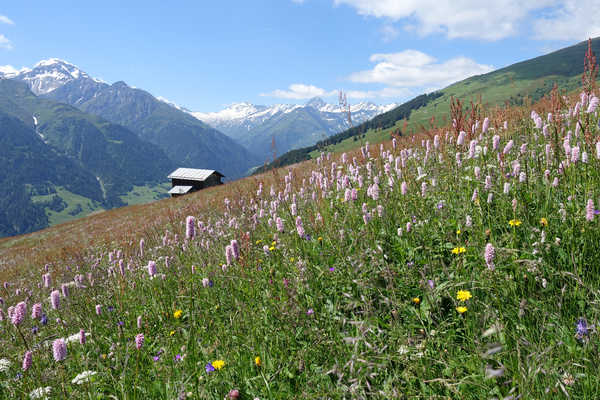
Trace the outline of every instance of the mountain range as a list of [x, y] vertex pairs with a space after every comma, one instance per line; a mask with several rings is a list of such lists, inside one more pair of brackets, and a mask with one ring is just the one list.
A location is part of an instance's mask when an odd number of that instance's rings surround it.
[[[359, 124], [394, 108], [397, 104], [379, 105], [366, 102], [350, 105], [351, 123], [348, 119], [347, 108], [338, 104], [327, 104], [321, 98], [315, 97], [303, 105], [293, 104], [278, 104], [270, 106], [256, 105], [247, 102], [235, 103], [217, 112], [208, 113], [196, 112], [189, 112], [194, 116], [229, 136], [245, 147], [251, 152], [258, 155], [263, 161], [273, 155], [273, 149], [278, 154], [282, 154], [288, 151], [313, 144], [323, 139], [347, 129], [353, 124]], [[271, 148], [274, 143], [275, 149]]]

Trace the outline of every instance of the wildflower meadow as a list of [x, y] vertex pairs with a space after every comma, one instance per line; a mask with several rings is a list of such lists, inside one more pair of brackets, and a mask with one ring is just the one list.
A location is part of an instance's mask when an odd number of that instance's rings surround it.
[[[244, 181], [252, 185], [227, 184], [227, 196], [154, 228], [128, 242], [91, 246], [74, 257], [40, 265], [2, 284], [1, 319], [0, 398], [59, 399], [232, 399], [453, 398], [462, 399], [596, 398], [600, 390], [598, 321], [600, 314], [600, 132], [595, 88], [586, 88], [573, 97], [554, 90], [548, 99], [511, 112], [475, 105], [453, 109], [452, 125], [379, 145], [364, 144], [354, 152], [321, 155], [318, 159]], [[192, 203], [206, 195], [201, 192], [190, 198]]]

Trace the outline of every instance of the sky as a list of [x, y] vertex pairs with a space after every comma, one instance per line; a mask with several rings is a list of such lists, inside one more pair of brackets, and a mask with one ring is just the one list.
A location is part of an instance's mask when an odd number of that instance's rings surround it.
[[152, 0], [52, 1], [29, 0], [0, 3], [0, 71], [32, 66], [43, 59], [60, 58], [76, 65], [89, 74], [110, 83], [122, 81], [194, 111], [210, 112], [219, 110], [230, 104], [244, 101], [256, 104], [303, 103], [317, 95], [332, 103], [338, 102], [338, 90], [344, 90], [350, 103], [369, 101], [379, 104], [400, 103], [473, 75], [480, 74], [553, 51], [600, 35], [600, 0], [494, 0], [282, 0], [156, 1]]

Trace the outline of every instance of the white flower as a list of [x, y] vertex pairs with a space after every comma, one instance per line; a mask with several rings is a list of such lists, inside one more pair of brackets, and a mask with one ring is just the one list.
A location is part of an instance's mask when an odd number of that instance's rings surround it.
[[29, 395], [30, 399], [40, 399], [44, 400], [49, 398], [47, 396], [51, 393], [52, 389], [53, 388], [49, 386], [47, 387], [40, 387], [31, 391]]
[[11, 361], [3, 358], [4, 359], [0, 359], [0, 372], [4, 372], [8, 371], [11, 365]]
[[[64, 338], [66, 344], [68, 344], [74, 342], [79, 342], [80, 340], [80, 333], [78, 332], [66, 338]], [[86, 338], [88, 338], [91, 334], [88, 332], [85, 333]]]
[[78, 384], [78, 385], [91, 381], [93, 376], [97, 374], [97, 372], [93, 371], [84, 371], [79, 374], [72, 380], [72, 384]]

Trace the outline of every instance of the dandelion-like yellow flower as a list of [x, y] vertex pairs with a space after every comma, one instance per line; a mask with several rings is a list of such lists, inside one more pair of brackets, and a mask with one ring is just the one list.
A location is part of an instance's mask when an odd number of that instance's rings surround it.
[[416, 297], [412, 299], [413, 303], [416, 303], [414, 304], [419, 305], [421, 301], [420, 298]]
[[274, 251], [275, 249], [274, 245], [273, 247], [272, 245], [269, 249], [269, 251]]
[[290, 260], [290, 262], [294, 262], [295, 261], [294, 257], [291, 257]]
[[509, 225], [512, 227], [518, 227], [522, 222], [518, 219], [513, 219], [509, 221]]
[[463, 306], [458, 306], [460, 307], [456, 307], [456, 311], [461, 314], [465, 313], [467, 311], [467, 307]]
[[543, 226], [547, 226], [548, 224], [548, 222], [546, 218], [542, 217], [540, 220], [540, 224]]
[[457, 235], [460, 235], [461, 234], [461, 230], [459, 229], [457, 229], [456, 232]]
[[466, 248], [464, 247], [454, 247], [456, 248], [452, 249], [452, 253], [457, 255], [466, 252]]
[[171, 331], [170, 332], [170, 336], [171, 336], [175, 335], [175, 331], [173, 330]]
[[261, 357], [260, 356], [256, 356], [254, 360], [255, 365], [259, 367], [262, 365]]
[[458, 290], [456, 298], [460, 301], [466, 301], [473, 297], [472, 296], [471, 292], [467, 290]]
[[173, 315], [175, 319], [177, 319], [181, 318], [182, 314], [183, 313], [181, 309], [179, 309], [175, 311]]
[[257, 246], [258, 245], [261, 244], [263, 242], [262, 239], [260, 239], [255, 242]]
[[216, 360], [211, 363], [211, 365], [217, 370], [221, 370], [225, 365], [226, 364], [225, 361], [221, 360]]
[[324, 239], [322, 237], [318, 237], [318, 241], [322, 241]]
[[271, 243], [271, 246], [275, 246], [277, 243], [278, 242], [274, 241]]

